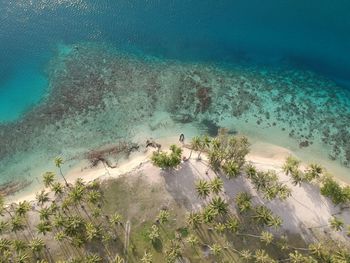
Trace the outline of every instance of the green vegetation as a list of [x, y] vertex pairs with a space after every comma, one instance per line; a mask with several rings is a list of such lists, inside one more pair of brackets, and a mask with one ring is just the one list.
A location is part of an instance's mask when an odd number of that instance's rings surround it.
[[178, 147], [175, 145], [171, 145], [170, 149], [172, 153], [168, 154], [165, 152], [154, 152], [151, 158], [152, 161], [154, 165], [164, 169], [171, 168], [175, 168], [181, 163], [181, 159], [182, 149]]
[[[212, 262], [269, 262], [324, 262], [337, 263], [350, 262], [350, 252], [342, 243], [326, 239], [316, 243], [307, 243], [302, 237], [295, 234], [285, 233], [281, 227], [283, 220], [260, 200], [284, 202], [291, 194], [291, 190], [281, 182], [274, 171], [261, 172], [251, 164], [245, 162], [245, 157], [248, 152], [249, 144], [246, 139], [228, 135], [225, 131], [221, 131], [217, 138], [199, 137], [194, 140], [197, 144], [192, 145], [192, 149], [199, 152], [198, 160], [202, 152], [207, 152], [209, 169], [214, 170], [216, 175], [193, 182], [193, 196], [201, 205], [193, 209], [184, 198], [176, 199], [179, 193], [173, 193], [160, 184], [150, 184], [137, 172], [114, 180], [86, 182], [78, 178], [74, 184], [61, 184], [52, 172], [43, 174], [43, 183], [47, 189], [38, 192], [35, 202], [24, 201], [17, 204], [6, 205], [0, 198], [0, 262], [117, 262], [121, 263], [130, 262], [144, 263], [159, 262]], [[323, 169], [317, 165], [311, 165], [301, 172], [299, 160], [288, 158], [283, 169], [296, 185], [312, 182], [320, 182], [322, 194], [329, 197], [337, 204], [343, 204], [349, 201], [348, 196], [349, 188], [340, 186], [332, 177], [323, 175]], [[153, 164], [164, 169], [176, 168], [181, 165], [182, 148], [171, 146], [171, 153], [155, 152], [152, 157]], [[229, 196], [225, 192], [226, 182], [235, 182], [237, 177], [244, 177], [256, 190], [257, 196], [242, 191]], [[336, 231], [345, 231], [349, 228], [339, 216], [330, 218], [327, 226]], [[66, 180], [61, 169], [63, 159], [56, 159], [56, 165], [62, 178]]]
[[337, 182], [332, 178], [328, 176], [322, 180], [321, 194], [325, 196], [330, 198], [334, 204], [338, 205], [339, 204], [344, 204], [350, 202], [350, 187], [348, 186], [345, 187], [341, 187], [339, 183]]
[[216, 172], [223, 171], [225, 172], [228, 178], [236, 177], [245, 163], [245, 157], [249, 151], [249, 143], [246, 137], [241, 137], [229, 136], [226, 129], [220, 129], [217, 137], [211, 140], [210, 147], [207, 147], [208, 151], [208, 155], [210, 167]]
[[193, 151], [197, 151], [198, 153], [197, 159], [200, 160], [201, 153], [205, 151], [207, 151], [210, 146], [211, 139], [209, 136], [205, 135], [203, 136], [197, 136], [193, 137], [190, 144], [191, 150], [189, 158], [191, 158], [192, 154]]
[[320, 184], [320, 193], [325, 196], [331, 199], [335, 205], [344, 205], [350, 202], [350, 186], [341, 186], [331, 175], [324, 173], [324, 169], [320, 165], [316, 164], [310, 164], [303, 172], [300, 168], [300, 161], [290, 155], [286, 160], [283, 166], [283, 170], [285, 174], [290, 176], [292, 181], [294, 185], [299, 185], [299, 186], [303, 183], [315, 183]]

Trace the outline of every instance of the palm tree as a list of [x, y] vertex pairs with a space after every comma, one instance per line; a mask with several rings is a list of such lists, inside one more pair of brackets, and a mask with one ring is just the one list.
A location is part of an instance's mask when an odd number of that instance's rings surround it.
[[52, 227], [50, 222], [48, 221], [42, 221], [40, 222], [39, 222], [36, 228], [37, 228], [37, 232], [40, 234], [46, 235], [47, 232], [51, 232], [52, 231]]
[[54, 240], [60, 242], [62, 242], [66, 237], [67, 239], [67, 237], [64, 232], [65, 231], [58, 231], [54, 236]]
[[45, 208], [41, 208], [39, 212], [40, 221], [41, 220], [49, 220], [49, 219], [52, 214], [50, 207], [43, 207]]
[[45, 187], [49, 187], [52, 186], [53, 183], [55, 178], [55, 173], [51, 172], [47, 172], [43, 174], [43, 180]]
[[146, 251], [145, 250], [143, 257], [141, 259], [141, 263], [151, 263], [153, 262], [152, 255], [152, 254]]
[[169, 221], [170, 214], [167, 210], [163, 210], [164, 209], [160, 210], [160, 211], [157, 217], [157, 221], [161, 222], [159, 223], [162, 224]]
[[209, 148], [211, 143], [211, 138], [207, 135], [203, 135], [201, 139], [203, 147], [205, 148]]
[[15, 233], [17, 233], [19, 231], [23, 230], [25, 227], [25, 225], [23, 221], [23, 218], [17, 215], [15, 216], [11, 219], [11, 228], [10, 230]]
[[63, 194], [63, 187], [61, 183], [59, 182], [53, 182], [51, 186], [51, 190], [54, 192], [55, 196], [59, 196]]
[[87, 188], [91, 190], [100, 190], [101, 186], [101, 182], [97, 179], [94, 180], [89, 182], [88, 183]]
[[44, 191], [46, 190], [40, 190], [42, 191], [36, 194], [36, 198], [39, 205], [40, 204], [42, 207], [46, 202], [50, 201], [49, 195], [50, 194]]
[[9, 223], [6, 221], [0, 221], [0, 235], [5, 233], [8, 229], [9, 227]]
[[222, 191], [223, 187], [223, 182], [220, 178], [216, 177], [211, 181], [210, 182], [210, 186], [211, 190], [214, 194], [218, 194]]
[[192, 226], [190, 227], [196, 228], [202, 221], [201, 215], [199, 213], [191, 212], [187, 214], [186, 221], [187, 225]]
[[214, 228], [218, 233], [222, 234], [226, 229], [226, 225], [220, 222], [216, 224], [215, 223]]
[[19, 253], [16, 260], [16, 263], [24, 263], [29, 262], [29, 255], [26, 253]]
[[271, 186], [264, 188], [266, 189], [263, 189], [264, 198], [270, 201], [274, 199], [278, 196], [278, 190], [279, 190], [277, 186], [275, 185], [269, 185]]
[[6, 251], [10, 250], [11, 246], [11, 241], [7, 239], [3, 238], [0, 238], [0, 250], [1, 254], [5, 252]]
[[33, 238], [29, 243], [29, 247], [32, 251], [35, 256], [36, 254], [37, 259], [39, 259], [39, 256], [44, 249], [45, 248], [45, 244], [43, 240], [44, 239], [38, 238]]
[[26, 250], [27, 248], [28, 247], [26, 242], [22, 240], [16, 239], [14, 241], [13, 239], [11, 245], [14, 251], [18, 254], [20, 254]]
[[266, 252], [265, 250], [259, 249], [255, 251], [255, 256], [254, 254], [255, 262], [260, 263], [272, 263], [277, 262], [271, 258]]
[[154, 165], [163, 169], [176, 168], [181, 162], [181, 158], [182, 150], [181, 148], [176, 146], [177, 145], [171, 145], [170, 148], [171, 152], [172, 153], [168, 154], [164, 152], [153, 152], [151, 159], [151, 160]]
[[242, 193], [238, 193], [237, 198], [236, 196], [235, 201], [238, 207], [240, 213], [243, 213], [248, 211], [251, 210], [252, 206], [252, 202], [251, 201], [252, 197], [249, 193], [245, 192], [240, 192]]
[[[197, 136], [196, 136], [192, 138], [190, 146], [191, 150], [190, 155], [188, 159], [190, 159], [192, 155], [192, 151], [199, 151], [201, 148], [202, 143], [201, 142], [201, 138]], [[199, 156], [198, 154], [198, 158], [199, 160]]]
[[95, 226], [93, 223], [89, 222], [87, 223], [86, 224], [86, 236], [88, 241], [97, 240], [101, 239], [102, 237], [102, 232], [100, 228]]
[[257, 173], [257, 171], [255, 167], [254, 168], [253, 164], [249, 163], [245, 166], [245, 171], [247, 177], [249, 177], [247, 178], [251, 180], [256, 177]]
[[12, 216], [11, 212], [7, 209], [7, 208], [5, 204], [5, 201], [2, 195], [0, 195], [0, 215], [3, 215], [5, 211], [7, 213], [8, 213], [11, 218]]
[[75, 185], [81, 186], [84, 187], [85, 185], [85, 183], [83, 179], [79, 177], [79, 179], [78, 177], [75, 181]]
[[239, 222], [237, 218], [236, 217], [232, 217], [230, 218], [229, 218], [226, 224], [226, 228], [231, 232], [233, 233], [237, 233], [239, 229]]
[[336, 251], [332, 256], [331, 254], [331, 262], [337, 262], [341, 263], [346, 262], [350, 262], [350, 253], [348, 249], [344, 248], [340, 248], [340, 249]]
[[81, 248], [86, 242], [85, 238], [80, 234], [80, 235], [75, 236], [70, 239], [70, 242], [73, 247], [76, 248], [77, 252], [78, 251], [80, 250], [77, 248]]
[[54, 200], [48, 207], [48, 209], [50, 213], [50, 215], [52, 214], [56, 214], [60, 209], [60, 208], [56, 202]]
[[74, 205], [76, 210], [78, 214], [80, 213], [79, 210], [78, 205], [83, 209], [85, 213], [89, 216], [87, 212], [85, 210], [81, 203], [83, 201], [85, 194], [85, 190], [86, 190], [85, 186], [80, 184], [81, 183], [78, 183], [73, 186], [75, 187], [70, 188], [70, 190], [68, 194], [68, 198], [73, 205]]
[[111, 225], [116, 226], [122, 225], [122, 216], [118, 213], [117, 212], [115, 213], [111, 216], [109, 220]]
[[166, 262], [170, 263], [174, 263], [178, 260], [177, 259], [181, 257], [181, 247], [178, 241], [176, 240], [171, 240], [169, 246], [165, 251], [166, 257]]
[[340, 218], [338, 218], [334, 216], [335, 217], [332, 217], [329, 221], [331, 228], [335, 231], [341, 231], [343, 229], [344, 225], [344, 221]]
[[280, 185], [277, 186], [278, 194], [279, 199], [282, 201], [286, 200], [287, 198], [291, 196], [292, 192], [292, 190], [285, 185], [280, 184]]
[[149, 238], [152, 243], [153, 243], [160, 238], [160, 234], [159, 229], [156, 225], [152, 225], [151, 229], [148, 235]]
[[310, 253], [316, 257], [317, 258], [323, 260], [327, 254], [326, 251], [325, 247], [320, 243], [313, 243], [309, 245], [309, 249]]
[[257, 191], [263, 191], [267, 189], [270, 184], [272, 179], [269, 173], [268, 172], [258, 171], [255, 176], [251, 178], [251, 180], [253, 184]]
[[266, 245], [271, 244], [274, 238], [272, 233], [271, 233], [267, 231], [262, 231], [260, 238], [260, 241], [266, 244]]
[[305, 173], [305, 176], [308, 181], [311, 181], [315, 179], [319, 179], [320, 178], [323, 171], [323, 169], [320, 165], [316, 164], [310, 164], [307, 169]]
[[96, 219], [100, 217], [101, 217], [102, 211], [102, 209], [97, 207], [95, 208], [93, 208], [92, 211], [92, 217]]
[[214, 196], [209, 205], [210, 207], [216, 211], [217, 211], [217, 214], [222, 215], [226, 215], [228, 211], [228, 205], [226, 201], [224, 200], [219, 196]]
[[26, 214], [30, 211], [31, 207], [30, 203], [27, 201], [22, 201], [24, 202], [19, 202], [18, 207], [16, 209], [15, 213], [17, 216], [21, 216], [22, 217], [26, 216]]
[[85, 220], [79, 216], [69, 216], [65, 221], [64, 231], [66, 235], [73, 238], [76, 237], [80, 237], [85, 234], [86, 230], [86, 227]]
[[255, 215], [252, 216], [256, 221], [258, 224], [265, 225], [269, 225], [273, 216], [273, 215], [270, 209], [269, 209], [265, 206], [261, 205], [263, 206], [257, 206], [255, 209]]
[[211, 143], [211, 139], [210, 138], [208, 135], [204, 135], [199, 138], [199, 151], [197, 159], [200, 160], [201, 153], [207, 149], [209, 149]]
[[212, 254], [216, 257], [221, 255], [223, 251], [223, 248], [218, 244], [217, 243], [213, 244], [211, 247], [210, 245], [210, 250]]
[[301, 184], [304, 180], [305, 182], [305, 175], [299, 170], [296, 169], [290, 172], [289, 173], [292, 178], [292, 182], [295, 186], [297, 185], [301, 186]]
[[215, 218], [218, 214], [218, 211], [215, 209], [211, 207], [213, 206], [207, 206], [202, 213], [202, 219], [204, 223], [211, 223]]
[[71, 200], [73, 204], [81, 204], [79, 203], [83, 200], [85, 191], [85, 186], [79, 184], [75, 184], [73, 188], [69, 191], [68, 196], [70, 200]]
[[301, 162], [292, 156], [288, 156], [283, 166], [282, 167], [283, 171], [287, 174], [286, 175], [292, 174], [294, 171], [298, 170], [300, 163]]
[[240, 168], [236, 162], [232, 160], [228, 160], [230, 161], [225, 162], [223, 166], [222, 165], [223, 170], [228, 178], [230, 179], [235, 178], [240, 174]]
[[239, 252], [239, 256], [245, 261], [249, 261], [251, 260], [253, 256], [251, 251], [248, 249], [244, 249], [240, 251], [237, 252]]
[[190, 246], [194, 248], [195, 246], [199, 244], [199, 242], [198, 237], [192, 234], [188, 236], [187, 240], [186, 240], [189, 245], [190, 243]]
[[200, 179], [196, 184], [196, 190], [199, 197], [204, 198], [208, 197], [210, 193], [210, 186], [208, 182], [204, 180]]
[[102, 197], [101, 193], [97, 190], [93, 190], [95, 189], [88, 191], [87, 196], [87, 200], [90, 204], [94, 205], [98, 205], [96, 204], [100, 203]]
[[278, 216], [272, 216], [269, 221], [268, 226], [270, 227], [274, 227], [276, 229], [280, 228], [283, 222], [282, 218]]
[[124, 263], [125, 262], [124, 259], [117, 254], [113, 260], [112, 259], [112, 263]]
[[103, 262], [103, 260], [98, 254], [92, 253], [94, 254], [90, 254], [85, 257], [84, 262], [89, 263], [98, 263]]
[[289, 254], [289, 259], [291, 263], [301, 263], [308, 262], [302, 254], [296, 250], [294, 252], [290, 253]]
[[350, 193], [350, 188], [349, 186], [342, 188], [339, 183], [330, 176], [324, 176], [322, 180], [322, 186], [320, 189], [321, 194], [325, 196], [330, 198], [335, 205], [342, 204], [346, 203], [349, 199]]
[[[209, 164], [213, 171], [219, 171], [219, 170], [221, 166], [221, 162], [223, 161], [224, 157], [223, 158], [224, 153], [219, 149], [215, 149], [213, 146], [213, 148], [209, 150], [208, 154]], [[211, 142], [214, 143], [214, 140]]]
[[60, 157], [56, 157], [54, 161], [55, 162], [55, 166], [59, 168], [60, 174], [64, 180], [67, 187], [69, 186], [69, 185], [66, 179], [63, 174], [62, 169], [62, 164], [64, 163], [62, 158]]
[[54, 217], [52, 222], [54, 227], [57, 229], [63, 228], [64, 227], [66, 222], [66, 218], [64, 216], [63, 217], [61, 213], [57, 213]]
[[72, 200], [69, 198], [67, 197], [63, 199], [61, 203], [61, 209], [65, 215], [66, 214], [67, 214], [68, 211], [70, 211], [70, 207], [72, 204]]

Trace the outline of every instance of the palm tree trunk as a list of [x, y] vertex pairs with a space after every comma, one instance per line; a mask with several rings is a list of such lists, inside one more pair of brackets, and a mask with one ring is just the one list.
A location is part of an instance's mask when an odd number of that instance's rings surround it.
[[51, 263], [55, 262], [50, 252], [48, 247], [45, 245], [45, 254], [47, 255], [45, 255], [49, 262]]
[[85, 208], [86, 207], [79, 202], [80, 207], [81, 207], [85, 214], [92, 223], [95, 223], [93, 219], [91, 218], [89, 214]]
[[30, 235], [33, 240], [34, 238], [34, 236], [31, 230], [28, 220], [25, 218], [25, 220], [28, 232]]
[[193, 150], [191, 148], [190, 154], [188, 158], [189, 160], [191, 158]]
[[250, 237], [259, 238], [262, 236], [250, 234], [238, 233], [235, 235], [241, 236], [245, 236]]
[[63, 174], [61, 167], [59, 167], [60, 173], [65, 182], [66, 186], [69, 187], [69, 185], [64, 175]]

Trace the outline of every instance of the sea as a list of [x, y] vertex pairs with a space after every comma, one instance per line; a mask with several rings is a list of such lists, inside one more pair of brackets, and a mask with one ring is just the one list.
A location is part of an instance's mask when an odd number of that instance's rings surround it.
[[102, 146], [121, 141], [145, 140], [149, 137], [173, 136], [186, 131], [189, 136], [199, 133], [214, 135], [217, 128], [224, 127], [235, 133], [247, 135], [253, 142], [263, 141], [286, 148], [304, 160], [322, 162], [338, 177], [350, 181], [350, 15], [350, 1], [305, 0], [223, 0], [219, 1], [201, 0], [0, 0], [0, 183], [7, 183], [13, 180], [37, 180], [46, 169], [55, 169], [52, 161], [55, 156], [61, 156], [67, 161], [66, 170], [85, 158], [87, 152]]

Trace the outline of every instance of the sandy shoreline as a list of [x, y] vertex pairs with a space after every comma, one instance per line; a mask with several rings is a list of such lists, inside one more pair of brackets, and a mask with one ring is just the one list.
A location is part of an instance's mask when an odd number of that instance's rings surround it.
[[[292, 197], [290, 197], [284, 202], [277, 200], [269, 201], [262, 199], [250, 183], [250, 182], [241, 177], [234, 180], [225, 180], [225, 194], [227, 199], [231, 199], [240, 192], [244, 190], [252, 193], [256, 198], [256, 204], [264, 203], [274, 212], [283, 218], [283, 230], [300, 233], [301, 229], [306, 229], [328, 224], [330, 218], [335, 214], [343, 218], [345, 224], [350, 224], [350, 212], [341, 212], [338, 207], [334, 207], [328, 199], [320, 195], [318, 186], [310, 184], [305, 184], [301, 187], [295, 186], [290, 182], [290, 178], [282, 173], [281, 168], [286, 157], [293, 153], [288, 150], [289, 149], [261, 142], [252, 145], [250, 154], [246, 157], [247, 161], [251, 162], [260, 170], [275, 170], [281, 179], [288, 187], [292, 189]], [[207, 176], [205, 173], [207, 166], [196, 160], [196, 154], [193, 154], [190, 161], [183, 163], [184, 168], [182, 168], [174, 174], [167, 176], [158, 168], [153, 166], [149, 160], [152, 150], [141, 152], [131, 154], [130, 158], [120, 163], [116, 169], [107, 168], [101, 164], [94, 168], [88, 168], [88, 162], [83, 162], [71, 169], [66, 176], [67, 180], [72, 183], [78, 178], [82, 178], [86, 181], [91, 181], [95, 179], [105, 180], [118, 177], [125, 174], [131, 174], [134, 172], [140, 172], [146, 176], [149, 183], [160, 183], [167, 187], [170, 192], [174, 191], [174, 199], [178, 195], [186, 195], [191, 201], [192, 207], [197, 208], [201, 205], [195, 192], [194, 180], [213, 178], [217, 175], [211, 172]], [[35, 200], [35, 193], [43, 187], [38, 188], [28, 193], [22, 192], [7, 198], [8, 202], [17, 202], [25, 200]], [[171, 137], [158, 140], [162, 145], [162, 149], [166, 149], [172, 144], [179, 144], [176, 137]], [[346, 238], [345, 230], [335, 234], [341, 238]], [[189, 156], [190, 150], [184, 147], [183, 156]], [[174, 189], [168, 187], [174, 182]], [[184, 185], [178, 189], [178, 185]], [[330, 232], [329, 228], [326, 232]]]
[[[82, 178], [87, 182], [97, 179], [105, 180], [104, 179], [116, 178], [119, 176], [135, 170], [143, 164], [150, 161], [149, 160], [153, 150], [145, 150], [141, 152], [132, 153], [128, 159], [124, 159], [119, 163], [117, 168], [112, 169], [107, 167], [101, 163], [98, 166], [91, 168], [89, 163], [86, 160], [81, 162], [71, 168], [69, 168], [65, 176], [67, 181], [70, 183], [74, 183], [77, 178]], [[247, 161], [259, 166], [262, 170], [280, 170], [286, 158], [291, 155], [295, 155], [294, 153], [286, 148], [266, 142], [262, 142], [258, 141], [253, 143], [250, 151], [246, 158]], [[5, 198], [9, 203], [14, 202], [20, 202], [24, 200], [35, 200], [36, 193], [45, 187], [43, 185], [40, 181], [41, 177], [36, 177], [37, 181], [33, 186], [24, 189], [12, 195], [6, 196]], [[171, 144], [177, 144], [180, 146], [177, 135], [170, 137], [164, 137], [156, 140], [162, 145], [162, 149], [168, 149]], [[184, 146], [184, 155], [189, 155], [188, 150]], [[349, 184], [346, 182], [336, 177], [337, 180], [344, 184]], [[62, 181], [64, 180], [57, 174], [57, 180]]]

